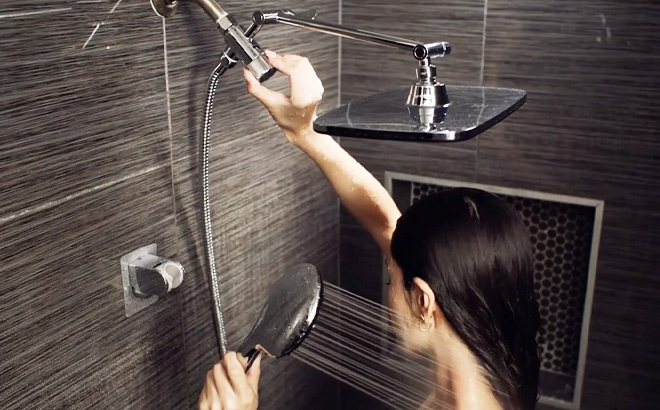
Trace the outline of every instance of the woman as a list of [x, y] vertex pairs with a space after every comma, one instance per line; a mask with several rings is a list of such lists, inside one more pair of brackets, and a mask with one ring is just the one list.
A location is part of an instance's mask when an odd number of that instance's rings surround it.
[[[399, 320], [406, 347], [430, 353], [438, 364], [435, 374], [437, 390], [428, 398], [428, 403], [441, 403], [454, 409], [511, 409], [530, 410], [535, 407], [538, 394], [539, 360], [535, 338], [539, 324], [539, 315], [532, 284], [532, 248], [522, 220], [512, 208], [494, 195], [474, 189], [453, 189], [425, 198], [411, 207], [402, 216], [390, 196], [380, 183], [329, 136], [316, 133], [311, 126], [324, 90], [309, 61], [299, 56], [281, 55], [268, 51], [267, 55], [272, 65], [290, 78], [290, 96], [269, 90], [245, 70], [248, 92], [265, 105], [290, 142], [306, 153], [321, 169], [347, 208], [371, 234], [385, 254], [390, 275], [388, 303], [403, 320]], [[258, 364], [246, 375], [242, 373], [244, 359], [231, 353], [208, 374], [206, 385], [200, 396], [200, 409], [255, 409], [257, 405]]]

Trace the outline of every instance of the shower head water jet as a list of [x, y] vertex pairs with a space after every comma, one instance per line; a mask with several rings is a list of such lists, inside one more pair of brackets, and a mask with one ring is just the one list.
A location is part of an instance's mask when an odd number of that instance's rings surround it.
[[268, 297], [252, 330], [237, 351], [248, 358], [247, 371], [260, 352], [267, 357], [283, 357], [294, 351], [303, 341], [313, 327], [322, 301], [323, 291], [323, 282], [319, 272], [312, 264], [298, 264], [286, 273], [271, 287]]

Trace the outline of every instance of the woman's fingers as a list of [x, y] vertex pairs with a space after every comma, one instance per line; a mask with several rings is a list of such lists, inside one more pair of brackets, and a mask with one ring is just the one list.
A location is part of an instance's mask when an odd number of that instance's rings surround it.
[[280, 55], [270, 50], [265, 50], [271, 64], [281, 72], [289, 77], [291, 93], [290, 98], [291, 104], [297, 108], [304, 108], [318, 103], [321, 99], [324, 90], [321, 82], [308, 59], [304, 57], [293, 55]]
[[261, 369], [260, 365], [261, 365], [262, 354], [260, 352], [257, 357], [254, 361], [252, 365], [247, 374], [247, 381], [250, 386], [255, 394], [259, 393], [258, 392], [258, 385], [260, 377]]
[[206, 383], [200, 395], [198, 403], [199, 410], [256, 410], [258, 406], [258, 379], [260, 362], [258, 358], [252, 366], [256, 366], [254, 371], [246, 375], [245, 370], [247, 362], [243, 357], [239, 357], [235, 352], [228, 352], [221, 362], [217, 363], [206, 375]]
[[214, 380], [214, 385], [217, 390], [217, 395], [225, 401], [226, 399], [234, 394], [223, 364], [224, 360], [214, 365], [212, 371], [212, 376]]
[[206, 383], [200, 394], [200, 396], [198, 402], [198, 410], [208, 410], [210, 409], [206, 395], [207, 395], [206, 390]]
[[264, 105], [271, 110], [282, 103], [286, 102], [286, 96], [278, 92], [270, 90], [264, 86], [256, 79], [252, 73], [244, 69], [243, 73], [245, 78], [248, 92]]
[[307, 59], [301, 56], [293, 55], [282, 55], [278, 54], [271, 50], [266, 50], [265, 53], [269, 61], [273, 67], [284, 74], [289, 77], [295, 76], [297, 73], [299, 68], [306, 62], [308, 62]]
[[220, 399], [219, 393], [216, 384], [217, 382], [213, 371], [207, 372], [206, 385], [204, 390], [206, 391], [206, 396], [207, 408], [210, 410], [221, 410]]
[[245, 366], [241, 364], [235, 352], [228, 352], [223, 359], [222, 362], [230, 383], [236, 395], [242, 403], [249, 407], [256, 403], [255, 391], [252, 388], [248, 381], [245, 371]]

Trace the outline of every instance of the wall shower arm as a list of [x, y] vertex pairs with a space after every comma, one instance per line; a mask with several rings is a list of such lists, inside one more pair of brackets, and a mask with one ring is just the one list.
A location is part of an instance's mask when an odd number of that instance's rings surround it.
[[267, 11], [256, 11], [253, 15], [253, 20], [255, 24], [259, 25], [279, 23], [292, 26], [304, 28], [333, 35], [412, 52], [413, 56], [418, 60], [426, 60], [445, 56], [451, 52], [451, 45], [447, 42], [439, 42], [426, 44], [407, 39], [374, 32], [364, 30], [348, 28], [341, 25], [314, 20], [316, 13], [295, 13], [290, 10], [269, 10]]

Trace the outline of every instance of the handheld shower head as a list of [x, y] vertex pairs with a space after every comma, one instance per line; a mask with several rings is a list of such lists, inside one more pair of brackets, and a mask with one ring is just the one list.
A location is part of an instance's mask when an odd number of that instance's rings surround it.
[[274, 75], [276, 71], [267, 60], [262, 50], [256, 41], [252, 38], [245, 35], [244, 31], [234, 18], [213, 0], [151, 0], [151, 4], [154, 11], [159, 15], [165, 18], [173, 16], [176, 12], [179, 4], [185, 1], [194, 3], [200, 6], [214, 21], [223, 34], [226, 43], [229, 49], [226, 53], [229, 61], [229, 54], [241, 61], [250, 72], [261, 82], [265, 81]]
[[313, 265], [307, 264], [300, 264], [295, 266], [277, 281], [272, 288], [255, 325], [238, 350], [242, 354], [248, 358], [248, 364], [247, 371], [260, 352], [269, 357], [282, 357], [288, 355], [298, 347], [309, 333], [313, 326], [322, 302], [323, 286], [321, 275]]

